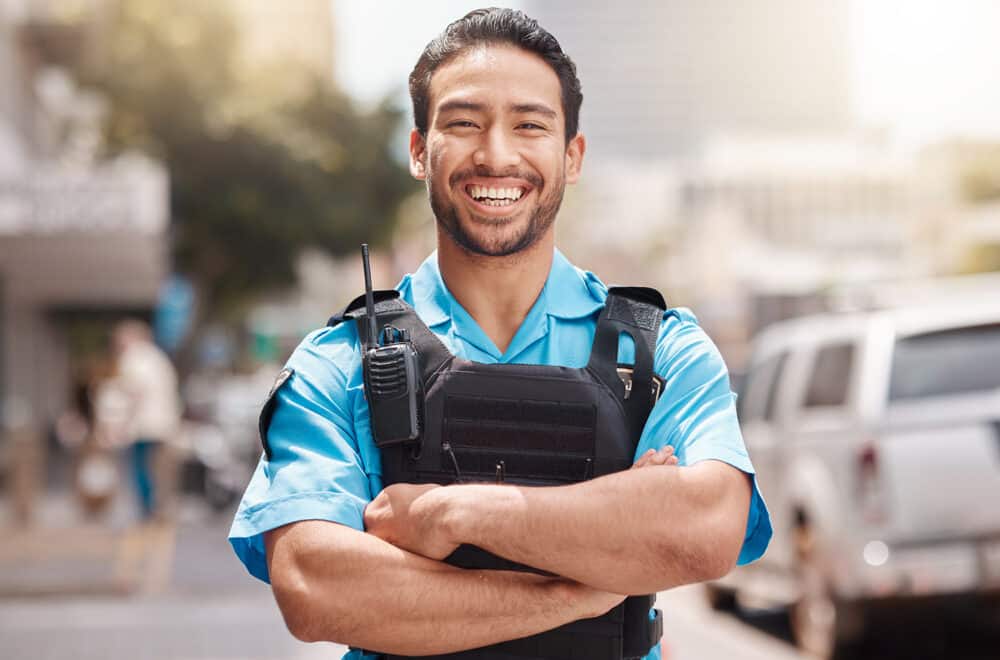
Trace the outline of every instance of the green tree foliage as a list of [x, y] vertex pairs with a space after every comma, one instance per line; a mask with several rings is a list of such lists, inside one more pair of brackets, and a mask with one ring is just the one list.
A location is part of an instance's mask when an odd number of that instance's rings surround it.
[[390, 141], [401, 117], [388, 103], [365, 114], [314, 72], [277, 65], [249, 71], [240, 59], [240, 36], [225, 3], [193, 0], [111, 0], [87, 29], [95, 33], [85, 40], [86, 51], [61, 63], [71, 68], [82, 85], [103, 92], [109, 103], [106, 130], [109, 153], [138, 148], [164, 161], [170, 175], [173, 248], [177, 267], [195, 280], [202, 303], [203, 317], [224, 318], [238, 312], [259, 293], [279, 290], [294, 283], [296, 256], [304, 246], [315, 246], [334, 254], [353, 252], [361, 241], [384, 242], [391, 234], [399, 202], [415, 188], [402, 166], [392, 158]]

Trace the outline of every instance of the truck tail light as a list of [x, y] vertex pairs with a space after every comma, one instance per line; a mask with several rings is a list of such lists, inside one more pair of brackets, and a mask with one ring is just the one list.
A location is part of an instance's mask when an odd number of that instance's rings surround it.
[[880, 462], [878, 449], [874, 438], [869, 438], [862, 444], [857, 453], [856, 460], [857, 488], [858, 501], [863, 518], [868, 524], [881, 524], [887, 522], [887, 513], [885, 505], [885, 496], [880, 471]]

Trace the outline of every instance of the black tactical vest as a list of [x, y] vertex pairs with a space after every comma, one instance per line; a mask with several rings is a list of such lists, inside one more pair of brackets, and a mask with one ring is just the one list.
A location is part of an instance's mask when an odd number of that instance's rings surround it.
[[[407, 331], [418, 354], [424, 395], [423, 432], [418, 442], [380, 447], [383, 483], [418, 483], [503, 482], [526, 485], [557, 485], [577, 482], [630, 468], [644, 424], [662, 386], [652, 370], [656, 339], [666, 305], [658, 291], [641, 288], [612, 288], [597, 323], [590, 359], [585, 368], [533, 365], [477, 363], [454, 356], [394, 291], [377, 291], [375, 310], [379, 327], [388, 324]], [[557, 660], [618, 660], [643, 657], [660, 639], [663, 624], [658, 610], [651, 616], [654, 596], [633, 596], [601, 617], [573, 622], [548, 632], [479, 649], [432, 657], [451, 660], [524, 660], [538, 658]], [[471, 546], [462, 546], [445, 561], [462, 568], [533, 570]], [[361, 338], [368, 336], [363, 295], [330, 320], [330, 326], [355, 318]], [[630, 334], [636, 347], [634, 365], [618, 365], [619, 335]]]

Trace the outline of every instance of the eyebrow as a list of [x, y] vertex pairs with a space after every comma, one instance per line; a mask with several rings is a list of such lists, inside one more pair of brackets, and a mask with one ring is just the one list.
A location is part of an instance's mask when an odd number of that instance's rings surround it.
[[[486, 108], [485, 104], [473, 101], [459, 100], [453, 100], [442, 103], [438, 110], [438, 114], [443, 114], [456, 111], [484, 112]], [[557, 113], [552, 109], [546, 105], [539, 103], [522, 103], [509, 106], [510, 110], [518, 114], [529, 114], [534, 113], [543, 115], [552, 118], [557, 118]]]
[[485, 105], [481, 103], [461, 100], [451, 100], [443, 103], [438, 109], [439, 114], [462, 110], [476, 112], [481, 112], [485, 110]]
[[546, 105], [537, 103], [527, 103], [525, 104], [514, 104], [510, 107], [513, 112], [520, 114], [532, 114], [530, 113], [540, 114], [552, 118], [557, 118], [557, 113]]

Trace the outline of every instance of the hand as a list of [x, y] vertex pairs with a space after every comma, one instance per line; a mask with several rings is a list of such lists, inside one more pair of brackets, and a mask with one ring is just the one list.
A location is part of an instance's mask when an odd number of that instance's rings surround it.
[[447, 506], [445, 487], [429, 484], [422, 485], [399, 483], [386, 487], [364, 510], [364, 522], [366, 531], [398, 547], [435, 560], [442, 560], [457, 548], [458, 544], [448, 538], [445, 517]]
[[659, 450], [649, 449], [633, 464], [632, 469], [656, 465], [676, 466], [679, 462], [674, 454], [674, 447], [667, 445]]

